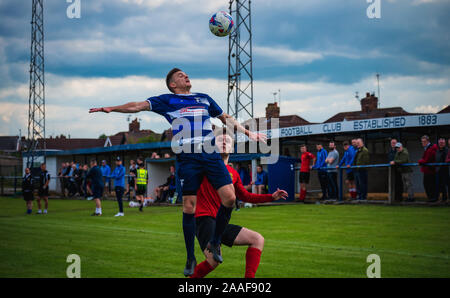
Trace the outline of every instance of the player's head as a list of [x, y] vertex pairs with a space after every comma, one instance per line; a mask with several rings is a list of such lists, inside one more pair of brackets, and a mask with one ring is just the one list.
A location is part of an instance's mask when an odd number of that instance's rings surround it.
[[323, 147], [321, 143], [317, 143], [316, 146], [316, 148], [319, 152]]
[[139, 156], [137, 159], [137, 163], [139, 167], [142, 167], [143, 165], [143, 157]]
[[445, 138], [441, 137], [440, 139], [439, 137], [438, 144], [439, 148], [444, 148], [446, 144]]
[[301, 146], [300, 144], [300, 149], [301, 153], [303, 153], [307, 152], [307, 149], [306, 144], [302, 144]]
[[344, 141], [343, 144], [344, 151], [345, 149], [346, 151], [349, 147], [349, 142], [348, 141]]
[[217, 146], [220, 153], [223, 154], [229, 155], [233, 150], [233, 142], [234, 140], [231, 131], [228, 129], [219, 129], [219, 132], [216, 137], [216, 146]]
[[117, 167], [118, 166], [122, 164], [122, 161], [120, 157], [118, 156], [117, 155], [116, 162]]
[[330, 141], [329, 144], [329, 148], [330, 150], [334, 150], [336, 147], [335, 142], [334, 141]]
[[257, 172], [260, 173], [264, 170], [263, 169], [261, 165], [258, 165], [257, 168]]
[[188, 91], [192, 88], [188, 75], [178, 68], [174, 68], [167, 74], [166, 79], [166, 84], [168, 88], [171, 92], [176, 94], [177, 93], [184, 91]]
[[398, 139], [392, 138], [390, 143], [392, 148], [396, 149], [395, 148], [398, 141], [396, 140]]
[[44, 163], [42, 163], [41, 166], [40, 165], [42, 171], [45, 171], [46, 169], [46, 164]]
[[364, 147], [364, 142], [362, 138], [358, 138], [357, 141], [357, 147], [360, 148]]
[[169, 168], [171, 174], [175, 174], [175, 166], [171, 165]]
[[424, 146], [427, 146], [430, 142], [430, 140], [428, 135], [425, 135], [421, 137], [421, 140], [422, 146], [426, 147]]
[[26, 167], [28, 168], [25, 168], [25, 172], [27, 175], [30, 174], [30, 168]]
[[97, 165], [97, 160], [95, 159], [91, 159], [90, 162], [90, 166], [93, 167]]
[[357, 139], [353, 139], [352, 138], [351, 143], [353, 147], [357, 147]]

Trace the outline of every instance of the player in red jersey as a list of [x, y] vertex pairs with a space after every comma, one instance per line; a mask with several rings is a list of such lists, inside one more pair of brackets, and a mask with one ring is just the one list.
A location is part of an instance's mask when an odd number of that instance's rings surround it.
[[[305, 144], [300, 145], [301, 154], [302, 152], [301, 159], [301, 164], [299, 176], [300, 184], [300, 195], [299, 199], [300, 201], [304, 201], [306, 197], [306, 193], [307, 191], [306, 187], [309, 183], [310, 177], [310, 171], [316, 159], [314, 155], [311, 153], [307, 151], [307, 148]], [[312, 163], [311, 165], [311, 161], [312, 159]]]
[[[195, 215], [196, 219], [196, 234], [201, 248], [205, 255], [206, 260], [196, 266], [193, 274], [190, 278], [203, 278], [220, 264], [214, 260], [212, 253], [207, 248], [209, 239], [214, 232], [215, 220], [216, 215], [221, 203], [221, 200], [217, 192], [205, 177], [197, 193], [198, 198]], [[245, 278], [254, 278], [260, 262], [260, 259], [264, 244], [264, 239], [262, 235], [247, 228], [232, 224], [228, 224], [226, 227], [222, 237], [222, 243], [230, 247], [234, 245], [243, 246], [248, 246], [246, 254], [246, 261]], [[239, 175], [235, 169], [228, 165], [229, 153], [232, 149], [233, 139], [229, 134], [223, 134], [216, 137], [216, 145], [221, 146], [220, 150], [223, 160], [230, 174], [236, 195], [239, 199], [245, 202], [258, 203], [269, 202], [280, 199], [285, 199], [288, 195], [286, 191], [277, 189], [273, 194], [257, 194], [249, 193], [243, 185]]]

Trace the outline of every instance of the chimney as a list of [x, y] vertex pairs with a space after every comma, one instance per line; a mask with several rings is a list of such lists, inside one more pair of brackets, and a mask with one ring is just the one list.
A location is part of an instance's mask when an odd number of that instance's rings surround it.
[[374, 94], [370, 94], [368, 91], [365, 98], [361, 99], [361, 109], [363, 113], [370, 113], [378, 109], [378, 99]]
[[137, 118], [133, 120], [129, 125], [129, 132], [139, 132], [140, 130], [140, 124], [138, 120], [137, 119]]
[[277, 102], [273, 103], [269, 103], [267, 107], [266, 108], [266, 117], [267, 119], [274, 118], [279, 118], [280, 114], [280, 109], [277, 104]]

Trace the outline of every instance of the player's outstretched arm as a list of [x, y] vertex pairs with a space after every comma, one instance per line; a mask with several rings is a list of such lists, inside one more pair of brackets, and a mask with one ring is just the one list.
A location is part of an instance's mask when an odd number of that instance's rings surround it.
[[95, 108], [91, 108], [88, 113], [101, 112], [108, 113], [112, 112], [127, 113], [136, 113], [142, 111], [149, 111], [150, 109], [150, 105], [148, 101], [144, 101], [140, 102], [130, 102], [123, 105], [108, 107]]
[[224, 113], [218, 117], [222, 122], [222, 123], [226, 125], [230, 128], [236, 128], [239, 132], [243, 133], [248, 136], [251, 140], [256, 141], [260, 141], [266, 143], [267, 139], [267, 138], [266, 134], [252, 132], [244, 128], [235, 118], [230, 115]]

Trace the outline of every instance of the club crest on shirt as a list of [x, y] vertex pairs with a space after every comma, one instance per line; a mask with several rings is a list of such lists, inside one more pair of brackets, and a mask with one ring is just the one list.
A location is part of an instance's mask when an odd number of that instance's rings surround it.
[[228, 172], [230, 173], [231, 180], [233, 181], [233, 176], [232, 172]]

